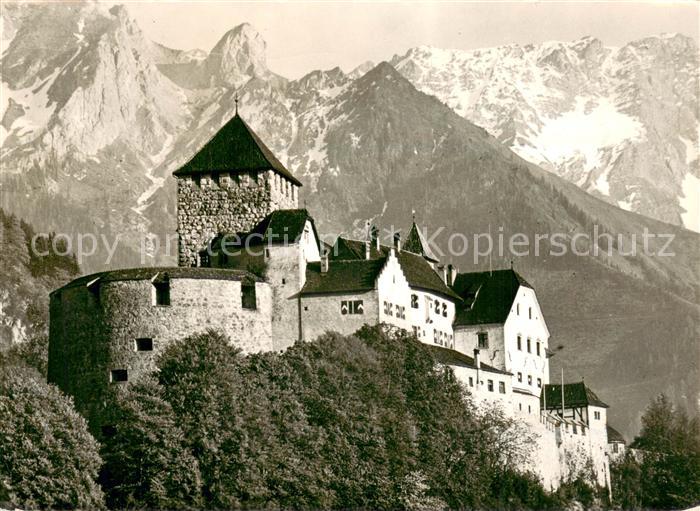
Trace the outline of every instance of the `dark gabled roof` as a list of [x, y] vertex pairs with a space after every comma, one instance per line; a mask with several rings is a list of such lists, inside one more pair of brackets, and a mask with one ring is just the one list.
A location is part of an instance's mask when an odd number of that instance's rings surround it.
[[225, 238], [228, 247], [243, 246], [250, 237], [249, 246], [274, 244], [290, 244], [297, 243], [303, 233], [307, 220], [311, 222], [317, 243], [319, 242], [319, 238], [314, 221], [306, 209], [291, 209], [287, 210], [276, 210], [264, 217], [249, 233], [221, 233], [211, 240], [212, 250], [217, 250]]
[[520, 286], [533, 288], [525, 279], [512, 269], [459, 274], [454, 281], [452, 288], [456, 294], [460, 296], [464, 303], [462, 307], [458, 307], [455, 320], [455, 325], [501, 324], [506, 321]]
[[[338, 237], [329, 254], [330, 260], [365, 260], [366, 242], [364, 241]], [[390, 252], [390, 247], [381, 244], [378, 250], [375, 242], [370, 244], [370, 259], [376, 259], [385, 257]]]
[[246, 271], [228, 269], [193, 267], [144, 267], [137, 268], [114, 270], [82, 276], [57, 289], [53, 293], [70, 288], [118, 281], [151, 280], [157, 282], [180, 278], [194, 279], [239, 280], [249, 279], [261, 283], [262, 279]]
[[423, 234], [418, 227], [414, 221], [406, 239], [402, 246], [404, 250], [420, 255], [433, 262], [439, 262], [438, 258], [435, 256]]
[[175, 176], [220, 172], [239, 172], [273, 170], [298, 186], [302, 185], [285, 167], [237, 113], [185, 164], [174, 172]]
[[425, 258], [419, 255], [403, 251], [395, 253], [410, 287], [424, 290], [440, 294], [448, 297], [457, 302], [461, 302], [460, 297], [445, 283], [441, 277], [432, 267]]
[[[586, 386], [584, 382], [578, 382], [576, 383], [568, 383], [564, 384], [564, 408], [593, 406], [608, 408], [608, 405], [601, 401], [595, 393]], [[561, 408], [562, 392], [561, 384], [546, 384], [540, 398], [543, 407], [546, 401], [546, 409], [552, 409]]]
[[385, 259], [375, 259], [373, 260], [359, 260], [331, 261], [327, 273], [321, 273], [320, 263], [309, 263], [306, 268], [306, 282], [300, 293], [302, 295], [365, 292], [376, 288], [376, 280], [385, 263]]
[[[453, 300], [459, 301], [460, 297], [453, 292], [444, 282], [440, 276], [422, 256], [402, 250], [395, 253], [410, 287], [436, 293], [448, 297]], [[356, 260], [365, 260], [365, 241], [347, 239], [339, 237], [336, 241], [329, 257], [331, 268], [337, 261]], [[370, 260], [385, 260], [392, 248], [381, 244], [378, 249], [375, 243], [371, 243], [370, 250]]]
[[626, 444], [626, 441], [621, 433], [620, 433], [615, 429], [609, 425], [606, 425], [607, 433], [608, 443], [614, 443], [614, 442]]
[[[436, 361], [448, 365], [454, 365], [476, 369], [475, 360], [471, 357], [458, 351], [440, 346], [434, 345], [428, 345], [428, 347], [432, 353]], [[481, 363], [480, 366], [481, 370], [488, 372], [506, 375], [511, 375], [510, 372], [504, 371], [483, 363]]]

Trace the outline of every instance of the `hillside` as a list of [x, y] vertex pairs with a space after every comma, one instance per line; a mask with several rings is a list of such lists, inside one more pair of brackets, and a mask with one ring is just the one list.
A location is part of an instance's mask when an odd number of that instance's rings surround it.
[[[36, 254], [31, 249], [31, 241], [34, 237], [34, 232], [31, 226], [14, 216], [0, 209], [0, 260], [2, 264], [0, 275], [0, 351], [12, 344], [25, 341], [35, 336], [48, 334], [48, 292], [64, 284], [79, 274], [79, 269], [73, 257], [56, 255], [52, 249], [53, 238], [43, 238], [35, 243], [39, 252], [48, 254], [43, 257]], [[58, 252], [64, 253], [65, 246], [57, 242]]]
[[[568, 379], [583, 376], [611, 406], [612, 423], [630, 436], [636, 429], [642, 409], [653, 395], [664, 390], [692, 410], [698, 410], [700, 299], [699, 236], [693, 232], [622, 210], [583, 191], [579, 187], [521, 159], [485, 130], [473, 125], [434, 97], [421, 93], [387, 62], [348, 76], [339, 69], [315, 71], [296, 81], [285, 80], [266, 69], [264, 40], [247, 24], [234, 28], [206, 55], [162, 48], [147, 40], [124, 8], [89, 4], [61, 8], [44, 5], [22, 5], [2, 12], [14, 16], [8, 49], [3, 55], [4, 83], [12, 92], [13, 116], [6, 115], [0, 179], [3, 206], [27, 219], [38, 229], [70, 233], [91, 232], [121, 241], [111, 267], [142, 264], [137, 253], [144, 233], [167, 235], [175, 230], [175, 185], [169, 174], [191, 156], [233, 113], [237, 86], [242, 116], [304, 184], [301, 197], [316, 219], [321, 234], [357, 233], [369, 217], [383, 227], [407, 227], [415, 208], [419, 224], [443, 231], [437, 241], [445, 251], [449, 234], [499, 233], [561, 234], [569, 240], [577, 233], [591, 233], [595, 223], [604, 231], [625, 236], [625, 251], [633, 234], [641, 251], [643, 232], [674, 234], [674, 257], [630, 256], [493, 257], [493, 267], [513, 265], [535, 285], [552, 333], [552, 344], [565, 347], [552, 361], [554, 372], [563, 364]], [[488, 259], [482, 256], [474, 265], [471, 253], [451, 259], [464, 271], [488, 268]], [[85, 270], [105, 269], [104, 249], [85, 261]], [[172, 264], [175, 258], [153, 251], [142, 262]], [[657, 253], [665, 242], [654, 238], [649, 247]], [[55, 10], [55, 22], [41, 22]], [[37, 37], [37, 22], [44, 32]], [[23, 64], [31, 56], [34, 66]]]

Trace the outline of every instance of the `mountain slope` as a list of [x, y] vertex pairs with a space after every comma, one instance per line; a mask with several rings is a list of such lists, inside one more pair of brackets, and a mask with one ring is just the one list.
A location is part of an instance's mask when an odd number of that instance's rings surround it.
[[691, 199], [699, 200], [698, 180], [700, 176], [698, 92], [700, 88], [698, 49], [693, 39], [680, 35], [644, 38], [619, 48], [605, 47], [600, 40], [588, 37], [569, 43], [556, 42], [523, 46], [514, 45], [469, 51], [418, 47], [392, 59], [392, 64], [422, 91], [437, 97], [464, 117], [481, 126], [524, 158], [573, 182], [590, 193], [622, 208], [700, 231], [700, 213], [691, 207]]

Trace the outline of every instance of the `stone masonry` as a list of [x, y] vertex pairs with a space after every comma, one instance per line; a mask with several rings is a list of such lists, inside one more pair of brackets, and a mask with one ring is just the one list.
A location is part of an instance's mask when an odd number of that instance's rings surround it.
[[178, 177], [178, 233], [179, 237], [178, 256], [178, 266], [197, 266], [198, 254], [214, 236], [223, 232], [236, 233], [249, 231], [261, 220], [272, 211], [280, 209], [295, 209], [298, 204], [298, 186], [271, 170], [257, 172], [221, 173]]

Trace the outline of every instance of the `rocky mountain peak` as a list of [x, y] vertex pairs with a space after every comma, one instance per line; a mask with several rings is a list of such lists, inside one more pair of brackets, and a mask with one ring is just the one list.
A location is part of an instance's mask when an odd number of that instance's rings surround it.
[[228, 31], [213, 48], [205, 61], [205, 66], [209, 73], [211, 81], [217, 84], [238, 87], [251, 78], [267, 78], [270, 74], [266, 61], [266, 43], [260, 34], [249, 23], [244, 23]]

